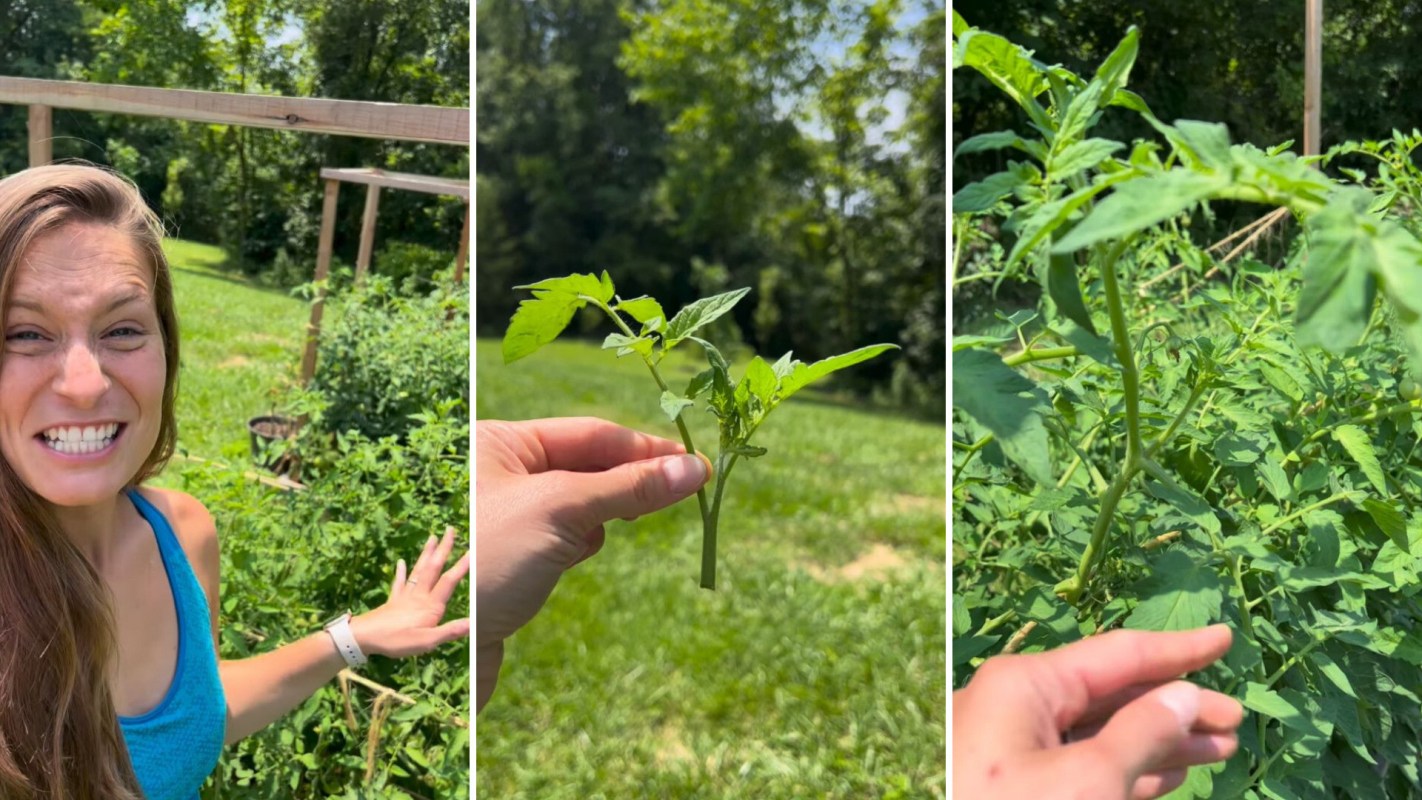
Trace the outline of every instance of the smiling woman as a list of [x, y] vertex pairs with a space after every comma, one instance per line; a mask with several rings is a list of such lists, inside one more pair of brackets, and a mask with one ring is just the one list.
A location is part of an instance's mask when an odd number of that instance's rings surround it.
[[443, 572], [454, 545], [453, 530], [429, 540], [409, 574], [400, 561], [388, 603], [363, 615], [342, 614], [322, 632], [247, 660], [218, 661], [219, 553], [214, 521], [199, 501], [181, 492], [142, 487], [173, 455], [179, 340], [172, 288], [157, 221], [130, 182], [90, 165], [58, 165], [27, 170], [0, 181], [0, 436], [0, 797], [190, 800], [217, 763], [223, 746], [259, 730], [294, 708], [346, 666], [361, 666], [369, 653], [397, 657], [419, 654], [469, 633], [468, 619], [440, 624], [450, 596], [469, 570], [467, 555]]

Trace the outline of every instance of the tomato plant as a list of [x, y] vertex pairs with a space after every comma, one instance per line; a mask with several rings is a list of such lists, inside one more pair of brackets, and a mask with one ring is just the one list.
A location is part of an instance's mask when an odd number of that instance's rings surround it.
[[[1238, 698], [1254, 718], [1240, 728], [1240, 752], [1225, 765], [1194, 769], [1177, 797], [1409, 797], [1421, 792], [1422, 718], [1415, 675], [1422, 664], [1422, 606], [1416, 600], [1422, 526], [1411, 512], [1422, 493], [1418, 382], [1422, 375], [1422, 250], [1411, 213], [1422, 184], [1409, 156], [1421, 136], [1345, 145], [1318, 159], [1231, 142], [1223, 124], [1186, 120], [1165, 124], [1127, 86], [1140, 38], [1132, 29], [1089, 79], [1037, 60], [1020, 47], [954, 17], [954, 67], [979, 71], [1021, 108], [1032, 133], [988, 132], [964, 140], [954, 159], [994, 149], [1026, 156], [954, 194], [955, 231], [1001, 226], [1002, 248], [953, 266], [955, 287], [970, 280], [1030, 281], [1042, 286], [1041, 302], [953, 340], [954, 683], [961, 686], [990, 654], [1052, 647], [1117, 626], [1170, 631], [1223, 621], [1236, 629], [1235, 646], [1198, 680]], [[1226, 265], [1190, 239], [1188, 219], [1222, 200], [1286, 210], [1302, 229], [1281, 267], [1246, 258]], [[1126, 143], [1089, 135], [1105, 113], [1137, 114], [1159, 136]], [[1184, 265], [1180, 285], [1162, 280], [1172, 259]], [[1339, 166], [1358, 157], [1375, 162], [1376, 172]]]
[[[649, 297], [619, 299], [609, 275], [576, 274], [515, 288], [531, 290], [535, 298], [521, 302], [502, 341], [504, 361], [509, 364], [557, 338], [580, 308], [590, 305], [604, 312], [620, 331], [607, 335], [602, 348], [615, 350], [619, 357], [635, 353], [644, 361], [660, 391], [660, 407], [677, 427], [688, 454], [697, 452], [681, 414], [704, 394], [706, 407], [718, 420], [719, 448], [714, 464], [714, 489], [709, 502], [704, 488], [697, 493], [703, 524], [703, 543], [700, 584], [705, 589], [715, 589], [716, 545], [717, 527], [726, 481], [739, 459], [763, 456], [766, 450], [749, 442], [771, 411], [802, 388], [837, 371], [872, 358], [898, 346], [890, 344], [871, 345], [809, 364], [793, 359], [789, 351], [772, 364], [757, 356], [751, 359], [739, 383], [731, 378], [729, 362], [714, 344], [694, 334], [729, 311], [750, 289], [740, 289], [696, 300], [668, 319], [659, 302]], [[672, 391], [657, 365], [677, 345], [689, 341], [698, 344], [707, 356], [708, 368], [693, 377], [683, 392]], [[624, 314], [641, 326], [635, 332], [623, 318]]]

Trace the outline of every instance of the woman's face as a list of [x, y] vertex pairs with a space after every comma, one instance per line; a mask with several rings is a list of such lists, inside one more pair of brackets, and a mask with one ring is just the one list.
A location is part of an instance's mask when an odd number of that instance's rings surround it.
[[93, 223], [69, 223], [38, 237], [19, 261], [4, 308], [4, 347], [0, 362], [0, 453], [29, 487], [54, 506], [84, 506], [111, 500], [137, 473], [157, 442], [166, 376], [164, 346], [152, 291], [153, 273], [129, 236], [113, 228]]

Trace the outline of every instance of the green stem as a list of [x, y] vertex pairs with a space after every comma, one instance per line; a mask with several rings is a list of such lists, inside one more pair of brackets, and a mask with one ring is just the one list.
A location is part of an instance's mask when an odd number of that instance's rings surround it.
[[1321, 639], [1315, 639], [1295, 653], [1272, 674], [1265, 679], [1264, 684], [1266, 687], [1270, 687], [1275, 683], [1291, 668], [1300, 662], [1302, 658], [1322, 643]]
[[985, 622], [975, 635], [978, 636], [984, 636], [989, 634], [1016, 616], [1017, 612], [1014, 610], [1008, 610], [1002, 614]]
[[1003, 358], [1003, 362], [1009, 366], [1017, 366], [1025, 363], [1071, 357], [1079, 355], [1079, 350], [1073, 346], [1044, 348], [1024, 350], [1014, 355]]
[[732, 454], [727, 460], [723, 455], [717, 459], [719, 463], [724, 461], [724, 465], [718, 464], [715, 489], [709, 515], [704, 529], [700, 584], [702, 588], [714, 590], [715, 586], [716, 560], [716, 542], [719, 513], [725, 485], [739, 456]]
[[1201, 385], [1195, 387], [1184, 406], [1166, 430], [1146, 451], [1146, 458], [1152, 458], [1158, 450], [1172, 440], [1176, 431], [1192, 410], [1195, 405], [1203, 395], [1205, 388], [1202, 381]]
[[1298, 510], [1291, 514], [1274, 522], [1262, 529], [1262, 534], [1267, 535], [1287, 525], [1310, 512], [1320, 509], [1341, 501], [1347, 500], [1353, 497], [1355, 493], [1346, 491], [1338, 493]]
[[1405, 401], [1385, 408], [1374, 410], [1355, 418], [1348, 418], [1323, 427], [1315, 431], [1283, 458], [1282, 464], [1301, 460], [1301, 452], [1303, 448], [1325, 437], [1343, 425], [1350, 424], [1361, 425], [1391, 417], [1409, 415], [1422, 410], [1422, 406], [1417, 405], [1410, 401]]
[[1109, 530], [1118, 503], [1141, 466], [1141, 449], [1139, 395], [1139, 374], [1136, 368], [1123, 300], [1116, 274], [1116, 264], [1130, 240], [1122, 239], [1111, 248], [1101, 262], [1101, 274], [1117, 358], [1121, 366], [1127, 421], [1127, 446], [1120, 472], [1103, 495], [1090, 540], [1083, 552], [1074, 575], [1056, 585], [1053, 590], [1074, 606], [1085, 590], [1098, 560], [1104, 557], [1106, 535]]
[[[704, 486], [697, 491], [697, 499], [703, 523], [703, 567], [701, 585], [705, 588], [714, 588], [714, 572], [715, 520], [713, 509], [709, 504]], [[593, 297], [582, 295], [585, 299], [594, 303], [605, 311], [626, 336], [634, 338], [637, 336], [617, 313], [605, 303]], [[685, 422], [680, 415], [674, 420], [688, 455], [697, 452]], [[660, 389], [665, 392], [670, 390], [655, 363], [648, 357], [644, 355], [643, 360]], [[707, 581], [705, 565], [708, 546], [711, 552], [712, 564], [711, 586]], [[725, 475], [717, 474], [717, 489], [718, 493]]]

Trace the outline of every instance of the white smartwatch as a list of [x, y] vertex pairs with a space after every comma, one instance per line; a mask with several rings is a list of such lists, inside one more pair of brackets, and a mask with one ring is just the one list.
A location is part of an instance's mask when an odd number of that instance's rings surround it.
[[358, 668], [365, 665], [369, 661], [360, 648], [352, 632], [349, 623], [352, 614], [347, 611], [324, 624], [325, 631], [330, 635], [337, 650], [348, 665], [353, 668]]

